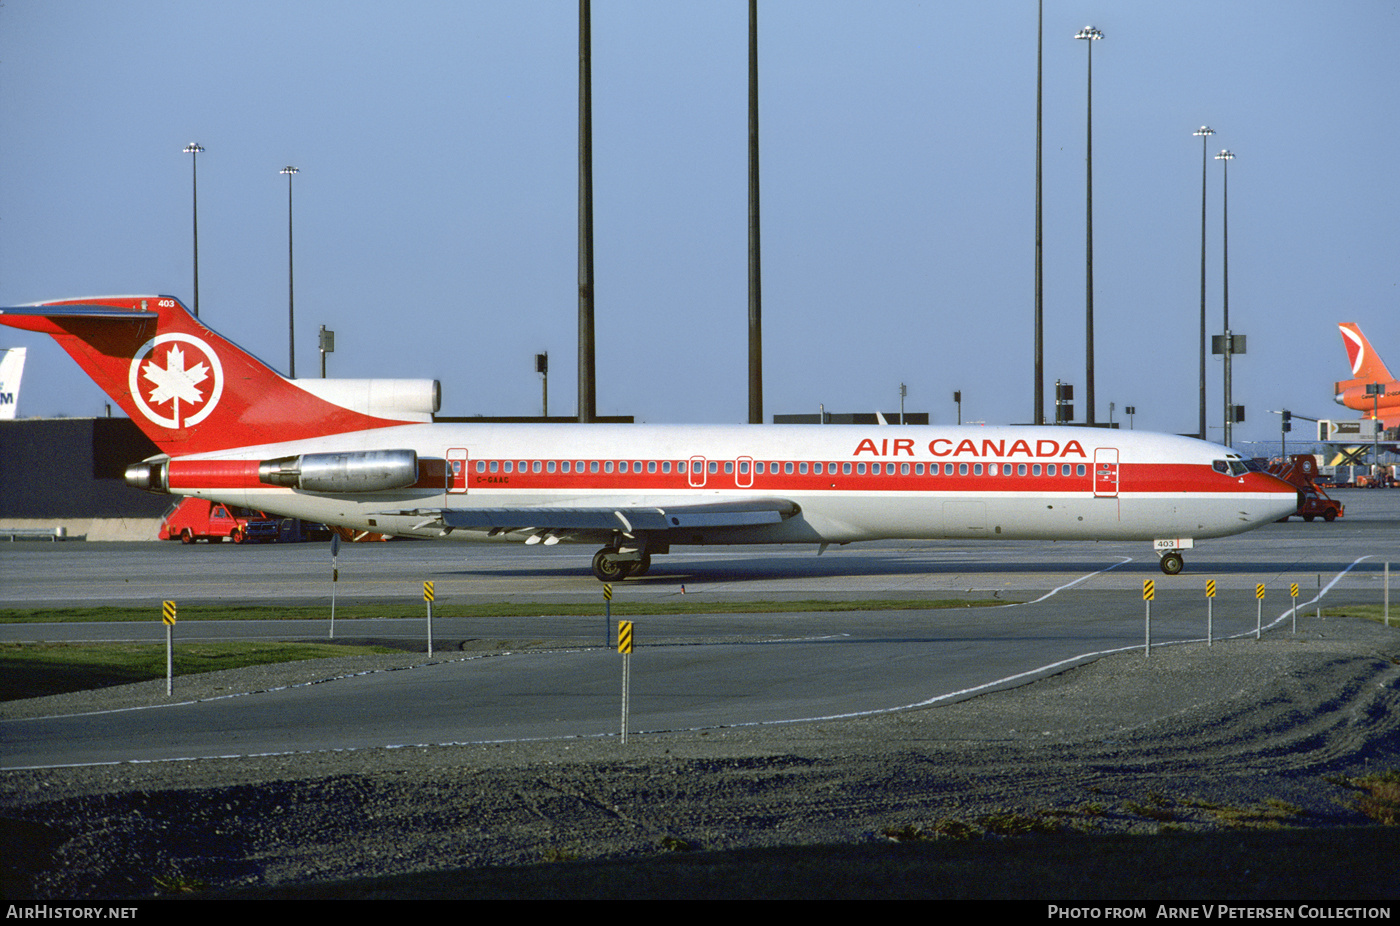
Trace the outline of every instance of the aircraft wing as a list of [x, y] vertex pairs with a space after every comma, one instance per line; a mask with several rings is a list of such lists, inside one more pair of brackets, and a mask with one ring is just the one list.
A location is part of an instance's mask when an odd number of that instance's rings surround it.
[[538, 506], [425, 509], [385, 513], [423, 516], [422, 527], [438, 523], [446, 530], [463, 529], [502, 533], [524, 531], [542, 532], [546, 531], [575, 532], [619, 531], [628, 534], [644, 531], [660, 531], [685, 529], [743, 527], [778, 523], [799, 512], [796, 504], [780, 497], [706, 502], [683, 502], [678, 504], [622, 505]]

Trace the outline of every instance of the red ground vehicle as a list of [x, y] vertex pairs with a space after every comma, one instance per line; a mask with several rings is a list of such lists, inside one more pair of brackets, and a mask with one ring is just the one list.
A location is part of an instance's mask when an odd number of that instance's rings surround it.
[[227, 537], [236, 543], [276, 541], [280, 530], [277, 521], [258, 511], [215, 503], [200, 498], [186, 497], [168, 511], [164, 517], [158, 535], [158, 539], [173, 540], [178, 539], [187, 545], [199, 540], [218, 542]]
[[[1267, 468], [1268, 472], [1296, 486], [1299, 491], [1299, 508], [1295, 513], [1309, 523], [1319, 516], [1329, 522], [1344, 515], [1344, 505], [1328, 496], [1315, 480], [1320, 475], [1315, 458], [1309, 454], [1292, 455], [1287, 461], [1273, 462]], [[1289, 517], [1283, 517], [1279, 521], [1287, 521]]]

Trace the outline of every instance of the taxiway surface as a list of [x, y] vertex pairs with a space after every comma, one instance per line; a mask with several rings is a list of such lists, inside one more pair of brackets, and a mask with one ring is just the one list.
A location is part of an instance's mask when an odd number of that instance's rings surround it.
[[[635, 618], [639, 647], [631, 662], [633, 731], [698, 729], [803, 721], [931, 705], [1042, 676], [1102, 654], [1145, 645], [1143, 579], [1154, 579], [1153, 643], [1205, 638], [1205, 581], [1216, 580], [1215, 635], [1253, 634], [1258, 613], [1254, 586], [1266, 585], [1263, 621], [1269, 633], [1289, 633], [1290, 583], [1298, 583], [1300, 620], [1309, 621], [1320, 592], [1326, 602], [1381, 601], [1384, 562], [1400, 563], [1400, 492], [1345, 492], [1348, 516], [1335, 524], [1291, 522], [1207, 543], [1187, 554], [1187, 572], [1165, 578], [1144, 543], [874, 543], [827, 551], [693, 549], [656, 559], [651, 575], [616, 586], [618, 600], [751, 600], [999, 597], [1017, 603], [986, 609], [659, 616]], [[171, 704], [161, 697], [142, 709], [0, 721], [4, 768], [457, 743], [617, 735], [621, 657], [602, 646], [601, 589], [588, 573], [588, 549], [445, 543], [345, 545], [339, 555], [338, 601], [403, 601], [404, 619], [337, 623], [337, 639], [422, 638], [421, 582], [434, 580], [438, 601], [532, 601], [541, 603], [540, 616], [435, 620], [439, 655], [404, 669], [347, 676], [316, 684]], [[155, 611], [160, 601], [329, 604], [330, 556], [324, 544], [264, 547], [29, 543], [0, 548], [0, 607], [31, 607], [151, 602], [151, 624], [0, 624], [0, 639], [164, 639]], [[263, 636], [284, 639], [325, 639], [326, 622], [181, 622], [177, 638]], [[550, 601], [597, 601], [598, 617], [551, 616]], [[471, 641], [490, 641], [489, 653], [462, 651]]]

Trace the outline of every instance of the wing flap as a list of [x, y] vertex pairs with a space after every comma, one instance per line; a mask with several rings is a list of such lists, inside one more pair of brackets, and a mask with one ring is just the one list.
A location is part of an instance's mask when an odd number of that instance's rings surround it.
[[[783, 499], [753, 499], [747, 500], [655, 506], [633, 505], [558, 507], [529, 506], [476, 508], [416, 509], [413, 514], [426, 517], [445, 528], [501, 532], [527, 530], [544, 531], [620, 531], [627, 533], [681, 529], [742, 527], [777, 523], [799, 512], [796, 503]], [[405, 512], [385, 512], [395, 514], [409, 514]]]

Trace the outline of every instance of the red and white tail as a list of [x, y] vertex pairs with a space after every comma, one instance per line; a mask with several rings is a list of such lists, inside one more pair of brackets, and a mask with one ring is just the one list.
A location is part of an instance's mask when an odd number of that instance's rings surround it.
[[1340, 323], [1339, 328], [1351, 367], [1353, 380], [1364, 382], [1388, 382], [1396, 380], [1375, 352], [1371, 345], [1356, 323]]
[[135, 296], [64, 300], [0, 309], [0, 324], [50, 334], [164, 453], [176, 456], [331, 435], [421, 421], [423, 416], [391, 414], [388, 418], [329, 401], [315, 393], [327, 390], [284, 378], [262, 362], [202, 324], [177, 299], [167, 296]]

